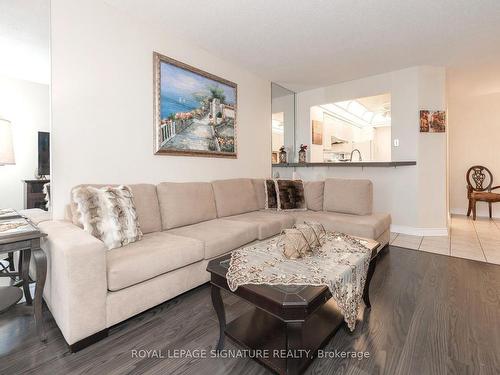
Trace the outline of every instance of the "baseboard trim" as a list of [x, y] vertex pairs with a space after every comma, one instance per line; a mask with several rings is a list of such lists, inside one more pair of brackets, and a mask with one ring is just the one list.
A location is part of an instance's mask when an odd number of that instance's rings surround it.
[[398, 225], [391, 225], [391, 232], [416, 236], [448, 236], [448, 228], [422, 228], [406, 226]]
[[103, 330], [96, 333], [77, 342], [72, 344], [68, 345], [71, 353], [75, 353], [101, 340], [107, 337], [108, 337], [108, 330], [107, 328]]
[[[450, 213], [456, 215], [464, 215], [464, 217], [467, 213], [467, 209], [456, 208], [452, 208], [451, 210], [450, 208]], [[478, 209], [476, 213], [477, 217], [488, 218], [489, 218], [489, 214], [487, 208], [481, 208], [483, 209]], [[496, 219], [500, 219], [500, 218], [497, 214], [493, 213], [492, 218]], [[471, 216], [472, 218], [472, 213]]]

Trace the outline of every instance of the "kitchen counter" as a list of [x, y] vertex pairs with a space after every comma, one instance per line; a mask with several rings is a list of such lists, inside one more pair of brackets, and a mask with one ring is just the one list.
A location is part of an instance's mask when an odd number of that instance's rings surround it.
[[386, 162], [374, 161], [356, 161], [354, 162], [318, 162], [296, 163], [281, 163], [272, 164], [273, 168], [308, 167], [393, 167], [408, 166], [412, 166], [416, 165], [416, 161], [390, 161]]

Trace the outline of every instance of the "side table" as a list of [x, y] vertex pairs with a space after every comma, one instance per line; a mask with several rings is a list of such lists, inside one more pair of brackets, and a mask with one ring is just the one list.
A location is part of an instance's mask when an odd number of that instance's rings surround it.
[[[47, 263], [46, 256], [40, 246], [40, 239], [48, 235], [39, 231], [39, 228], [28, 219], [19, 215], [16, 217], [11, 217], [8, 219], [0, 219], [0, 254], [7, 253], [20, 252], [20, 268], [18, 272], [4, 271], [0, 273], [0, 277], [11, 277], [19, 276], [22, 280], [20, 284], [23, 289], [27, 306], [33, 305], [35, 323], [39, 337], [42, 341], [46, 341], [46, 334], [43, 322], [42, 304], [43, 290], [45, 283], [47, 268]], [[11, 286], [0, 288], [0, 312], [17, 303], [22, 296], [21, 290], [16, 287]], [[34, 300], [33, 301], [29, 287], [29, 268], [31, 256], [34, 258], [36, 269], [36, 284]]]

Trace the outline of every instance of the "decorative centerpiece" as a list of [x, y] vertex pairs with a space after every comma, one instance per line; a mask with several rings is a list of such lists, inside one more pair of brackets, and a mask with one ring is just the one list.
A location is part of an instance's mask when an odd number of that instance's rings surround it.
[[299, 228], [294, 228], [290, 229], [286, 229], [282, 232], [284, 241], [283, 248], [283, 255], [288, 259], [297, 259], [305, 257], [307, 255], [312, 253], [312, 249], [309, 242], [308, 237], [310, 237], [310, 232], [308, 235], [307, 230], [303, 230]]
[[283, 230], [283, 255], [289, 259], [296, 259], [303, 258], [312, 254], [314, 250], [320, 248], [324, 242], [326, 231], [322, 224], [313, 222], [305, 222], [302, 224], [297, 224], [291, 229], [287, 229]]
[[307, 145], [301, 144], [300, 146], [299, 153], [298, 151], [299, 158], [298, 162], [301, 163], [306, 163], [306, 157]]
[[288, 163], [287, 162], [287, 153], [285, 149], [285, 146], [282, 146], [279, 150], [279, 163], [284, 164]]
[[325, 238], [327, 233], [325, 227], [321, 224], [322, 223], [305, 221], [304, 224], [308, 225], [313, 230], [315, 234], [315, 238], [313, 242], [311, 244], [312, 248], [315, 249], [320, 247], [324, 244]]
[[305, 255], [313, 253], [312, 252], [313, 246], [316, 242], [316, 235], [314, 231], [309, 225], [305, 224], [297, 224], [293, 227], [302, 233], [308, 245], [308, 248], [311, 249], [308, 253], [305, 253]]

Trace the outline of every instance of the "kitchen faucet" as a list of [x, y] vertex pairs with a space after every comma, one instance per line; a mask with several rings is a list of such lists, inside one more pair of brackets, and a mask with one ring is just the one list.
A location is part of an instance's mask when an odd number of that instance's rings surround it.
[[361, 153], [359, 149], [355, 149], [353, 150], [352, 151], [350, 156], [350, 160], [351, 162], [353, 161], [352, 158], [355, 151], [356, 153], [356, 150], [359, 156], [359, 160], [357, 161], [362, 161], [362, 158]]

